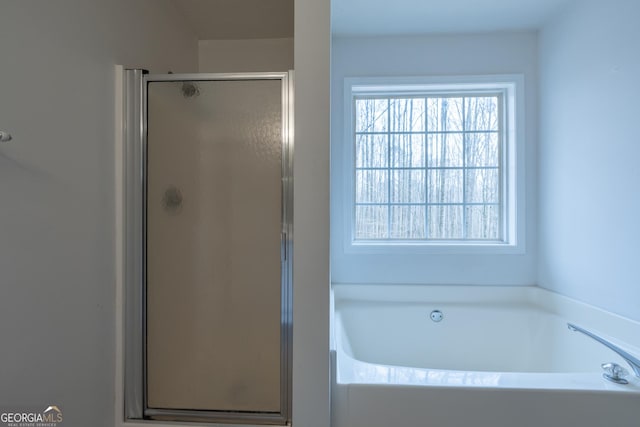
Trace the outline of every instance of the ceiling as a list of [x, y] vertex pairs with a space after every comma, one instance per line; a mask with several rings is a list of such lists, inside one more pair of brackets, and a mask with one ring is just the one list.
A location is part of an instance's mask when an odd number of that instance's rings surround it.
[[184, 17], [200, 40], [227, 39], [285, 38], [293, 37], [294, 27], [294, 21], [293, 10], [294, 0], [172, 0], [176, 8]]
[[538, 29], [552, 16], [560, 12], [575, 0], [332, 0], [332, 32], [337, 35], [393, 35], [451, 33], [464, 33], [529, 30]]
[[[541, 28], [547, 20], [567, 7], [569, 3], [580, 0], [332, 0], [332, 31], [334, 35], [357, 36], [459, 33], [533, 30]], [[289, 38], [294, 36], [294, 0], [171, 0], [200, 40], [225, 39]]]

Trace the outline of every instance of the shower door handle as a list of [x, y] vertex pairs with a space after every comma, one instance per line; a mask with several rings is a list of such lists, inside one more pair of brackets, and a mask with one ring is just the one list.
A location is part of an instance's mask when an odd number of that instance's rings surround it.
[[288, 261], [287, 260], [287, 255], [288, 257], [287, 250], [287, 233], [285, 232], [281, 232], [281, 244], [282, 262]]

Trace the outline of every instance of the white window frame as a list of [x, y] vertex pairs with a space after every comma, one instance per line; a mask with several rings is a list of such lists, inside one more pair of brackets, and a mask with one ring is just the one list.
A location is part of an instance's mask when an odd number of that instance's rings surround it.
[[[342, 193], [343, 213], [343, 229], [342, 236], [345, 253], [353, 254], [521, 254], [525, 252], [525, 171], [524, 75], [486, 75], [479, 76], [399, 77], [355, 77], [345, 78], [344, 93], [343, 181]], [[441, 240], [396, 241], [392, 240], [356, 240], [354, 236], [355, 224], [355, 126], [354, 99], [356, 95], [402, 96], [412, 94], [439, 93], [451, 93], [480, 92], [502, 93], [503, 97], [502, 168], [502, 193], [503, 241]]]

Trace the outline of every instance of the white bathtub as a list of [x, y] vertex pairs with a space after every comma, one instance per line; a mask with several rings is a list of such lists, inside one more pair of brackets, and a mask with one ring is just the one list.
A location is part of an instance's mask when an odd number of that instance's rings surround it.
[[[629, 385], [619, 385], [603, 379], [601, 363], [614, 362], [630, 370], [622, 358], [601, 344], [566, 327], [569, 321], [591, 331], [640, 357], [640, 324], [536, 287], [491, 287], [388, 285], [335, 285], [333, 289], [334, 305], [332, 346], [334, 351], [334, 378], [332, 402], [333, 427], [402, 427], [424, 426], [447, 427], [542, 427], [563, 426], [598, 427], [640, 427], [640, 381], [631, 372], [627, 377]], [[438, 309], [444, 317], [440, 322], [432, 321], [429, 314]]]

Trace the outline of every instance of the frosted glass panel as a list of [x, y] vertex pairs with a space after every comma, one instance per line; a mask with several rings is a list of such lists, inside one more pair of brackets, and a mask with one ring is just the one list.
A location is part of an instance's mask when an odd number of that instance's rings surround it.
[[280, 412], [281, 298], [281, 185], [282, 117], [281, 82], [277, 80], [251, 81], [200, 81], [191, 86], [178, 82], [153, 82], [148, 85], [147, 300], [147, 403], [150, 408], [233, 411]]

